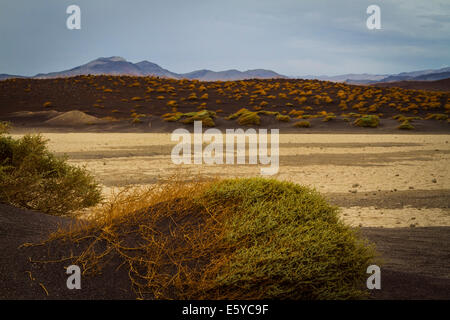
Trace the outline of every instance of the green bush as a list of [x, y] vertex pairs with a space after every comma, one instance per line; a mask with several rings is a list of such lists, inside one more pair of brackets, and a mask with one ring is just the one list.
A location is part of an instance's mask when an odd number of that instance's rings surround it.
[[354, 125], [356, 126], [363, 127], [371, 127], [373, 128], [378, 127], [380, 121], [378, 116], [374, 115], [365, 115], [361, 117], [354, 121]]
[[46, 142], [40, 135], [26, 135], [18, 140], [8, 136], [0, 135], [0, 202], [8, 203], [15, 206], [32, 209], [51, 214], [58, 215], [69, 214], [77, 210], [94, 205], [101, 201], [101, 189], [94, 179], [85, 169], [67, 164], [66, 158], [57, 158], [47, 149]]
[[59, 248], [59, 250], [44, 250], [46, 260], [83, 263], [84, 268], [94, 276], [100, 276], [121, 268], [121, 280], [127, 280], [138, 298], [159, 299], [223, 299], [355, 299], [365, 297], [366, 271], [369, 265], [376, 263], [374, 249], [349, 226], [343, 223], [338, 216], [338, 208], [330, 205], [317, 191], [297, 184], [262, 178], [239, 179], [185, 182], [181, 180], [146, 189], [136, 189], [120, 194], [107, 205], [98, 208], [97, 216], [78, 227], [62, 230], [47, 242], [48, 248]]
[[357, 298], [362, 296], [361, 285], [366, 277], [366, 269], [373, 257], [374, 251], [355, 235], [354, 231], [339, 220], [336, 207], [330, 206], [322, 196], [314, 190], [295, 184], [271, 179], [252, 178], [248, 179], [229, 179], [212, 185], [202, 196], [203, 203], [207, 203], [208, 209], [214, 212], [225, 210], [228, 218], [225, 222], [226, 247], [235, 248], [233, 254], [227, 258], [227, 263], [221, 267], [216, 279], [216, 290], [223, 292], [240, 292], [239, 298], [296, 299], [340, 299]]

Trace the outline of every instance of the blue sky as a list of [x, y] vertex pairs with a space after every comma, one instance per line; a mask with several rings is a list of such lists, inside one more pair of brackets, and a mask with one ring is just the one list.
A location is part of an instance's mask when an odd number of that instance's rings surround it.
[[[382, 74], [442, 67], [450, 65], [450, 1], [446, 0], [352, 0], [160, 0], [119, 0], [0, 0], [0, 73], [31, 75], [67, 69], [83, 64], [98, 57], [121, 56], [132, 62], [147, 60], [154, 62], [172, 71], [182, 73], [204, 68], [213, 70], [266, 68], [290, 76], [355, 73], [373, 73]], [[67, 30], [66, 25], [66, 9], [71, 3], [81, 7], [81, 30]], [[381, 7], [381, 30], [368, 30], [366, 26], [366, 9], [371, 3]]]

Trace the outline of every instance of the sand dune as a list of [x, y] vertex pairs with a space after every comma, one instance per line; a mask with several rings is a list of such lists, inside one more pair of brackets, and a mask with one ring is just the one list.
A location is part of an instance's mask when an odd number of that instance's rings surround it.
[[83, 112], [76, 110], [65, 112], [50, 119], [45, 122], [46, 124], [56, 126], [66, 126], [70, 127], [84, 125], [104, 123], [104, 121], [94, 116], [89, 115]]

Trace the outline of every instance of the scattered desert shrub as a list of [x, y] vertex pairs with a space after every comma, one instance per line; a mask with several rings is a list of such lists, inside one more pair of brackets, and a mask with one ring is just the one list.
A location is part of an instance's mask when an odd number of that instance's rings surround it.
[[301, 128], [309, 128], [311, 126], [309, 121], [298, 121], [293, 124], [294, 127]]
[[134, 112], [131, 115], [131, 123], [138, 124], [138, 123], [142, 123], [142, 122], [141, 118], [145, 117], [145, 114], [138, 114]]
[[336, 116], [332, 114], [328, 115], [326, 115], [323, 119], [323, 120], [321, 121], [326, 122], [330, 121], [336, 118]]
[[374, 263], [374, 248], [357, 235], [354, 230], [339, 220], [336, 207], [330, 206], [320, 194], [313, 190], [296, 184], [269, 179], [252, 178], [191, 182], [175, 181], [143, 189], [135, 189], [119, 193], [114, 201], [97, 210], [98, 214], [85, 224], [53, 235], [44, 245], [53, 246], [69, 246], [72, 256], [60, 257], [62, 250], [52, 250], [50, 260], [82, 265], [84, 276], [96, 276], [108, 268], [118, 269], [111, 261], [124, 268], [122, 275], [129, 278], [130, 290], [134, 290], [138, 298], [161, 299], [353, 299], [365, 297], [363, 290], [367, 276], [366, 272], [367, 266]]
[[398, 127], [398, 129], [405, 130], [411, 130], [415, 129], [414, 126], [411, 125], [410, 121], [406, 120], [404, 120]]
[[249, 110], [249, 112], [242, 114], [237, 120], [240, 125], [259, 125], [260, 123], [260, 118], [257, 112], [250, 112]]
[[261, 110], [257, 112], [259, 116], [261, 113], [262, 115], [275, 116], [279, 115], [279, 112], [273, 111]]
[[260, 118], [258, 114], [258, 112], [252, 112], [245, 108], [241, 108], [237, 113], [232, 114], [225, 119], [230, 120], [237, 118], [237, 122], [241, 125], [259, 125], [260, 123]]
[[58, 158], [47, 149], [46, 142], [40, 135], [26, 135], [18, 139], [2, 134], [0, 138], [0, 202], [8, 203], [15, 206], [36, 210], [47, 213], [57, 215], [69, 214], [81, 209], [95, 205], [101, 200], [101, 189], [86, 169], [67, 164], [66, 158]]
[[378, 127], [380, 120], [379, 122], [379, 117], [375, 115], [365, 115], [361, 117], [354, 121], [354, 125], [356, 126], [363, 127], [371, 127], [373, 128]]
[[187, 100], [195, 100], [199, 98], [197, 96], [196, 93], [192, 93], [188, 96]]
[[186, 113], [181, 116], [183, 116], [187, 117], [184, 119], [180, 121], [185, 124], [190, 124], [194, 122], [195, 121], [202, 121], [202, 125], [209, 127], [214, 127], [215, 125], [214, 120], [212, 120], [216, 117], [216, 113], [214, 111], [202, 110], [202, 111]]
[[444, 114], [429, 114], [424, 118], [427, 120], [431, 119], [438, 120], [446, 120], [448, 119], [448, 115]]
[[284, 115], [278, 114], [276, 117], [277, 120], [283, 122], [289, 122], [291, 119], [289, 115]]
[[179, 112], [175, 112], [177, 113], [167, 113], [163, 115], [162, 116], [163, 120], [167, 122], [175, 122], [179, 120], [182, 117], [183, 113]]
[[169, 100], [171, 101], [168, 101], [166, 105], [169, 107], [174, 107], [178, 106], [178, 105], [177, 101], [173, 100]]
[[298, 111], [294, 109], [295, 110], [291, 110], [289, 113], [290, 116], [297, 117], [302, 116], [304, 114], [304, 110], [298, 110]]
[[212, 111], [204, 110], [200, 110], [202, 111], [195, 112], [183, 113], [179, 112], [167, 113], [162, 116], [163, 120], [167, 122], [173, 122], [180, 121], [185, 124], [190, 124], [196, 121], [202, 121], [202, 125], [210, 127], [216, 126], [213, 119], [216, 117], [216, 112]]

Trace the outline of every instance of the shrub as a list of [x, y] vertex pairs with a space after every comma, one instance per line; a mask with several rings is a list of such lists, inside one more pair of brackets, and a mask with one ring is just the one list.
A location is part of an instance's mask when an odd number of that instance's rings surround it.
[[5, 133], [9, 132], [11, 125], [10, 127], [10, 123], [6, 122], [0, 121], [0, 136]]
[[302, 110], [296, 111], [298, 110], [293, 109], [295, 110], [291, 110], [289, 113], [290, 116], [298, 117], [303, 115], [304, 113], [304, 111]]
[[360, 118], [354, 121], [354, 125], [361, 127], [371, 127], [373, 128], [378, 127], [379, 123], [379, 117], [375, 115], [365, 115]]
[[278, 114], [276, 117], [277, 120], [283, 122], [289, 122], [291, 120], [290, 116], [286, 115], [284, 115]]
[[168, 101], [166, 105], [169, 107], [174, 107], [178, 106], [177, 101], [173, 100], [169, 100], [171, 101]]
[[0, 135], [0, 201], [16, 206], [35, 210], [56, 215], [70, 214], [77, 210], [97, 204], [101, 199], [101, 189], [94, 179], [85, 169], [67, 164], [66, 158], [57, 158], [47, 149], [46, 142], [40, 135], [26, 135], [19, 139], [14, 139], [8, 136]]
[[213, 118], [217, 117], [216, 116], [216, 113], [214, 111], [202, 110], [203, 111], [186, 113], [181, 116], [184, 116], [188, 118], [183, 119], [181, 122], [185, 124], [190, 124], [194, 122], [195, 121], [202, 121], [202, 125], [209, 127], [214, 127], [215, 125]]
[[299, 128], [309, 128], [310, 126], [310, 122], [308, 121], [297, 121], [299, 122], [295, 122], [293, 126]]
[[162, 116], [163, 120], [167, 122], [175, 122], [179, 120], [182, 116], [184, 114], [180, 112], [175, 112], [177, 113], [167, 113]]
[[448, 115], [442, 114], [429, 114], [424, 118], [427, 120], [431, 119], [438, 120], [446, 120], [448, 119]]
[[260, 114], [264, 115], [273, 116], [279, 115], [279, 112], [274, 111], [260, 110], [259, 112], [258, 110], [258, 115]]
[[249, 112], [242, 114], [237, 120], [240, 125], [259, 125], [260, 123], [260, 118], [257, 112], [253, 112], [249, 111]]
[[322, 121], [324, 122], [327, 122], [332, 120], [336, 118], [336, 116], [334, 115], [327, 115], [327, 117], [326, 115]]
[[101, 209], [97, 218], [77, 228], [55, 234], [45, 245], [53, 248], [68, 244], [72, 257], [60, 257], [62, 250], [53, 250], [47, 259], [57, 263], [63, 259], [80, 262], [94, 277], [105, 269], [118, 270], [108, 261], [114, 261], [123, 268], [123, 275], [138, 298], [163, 299], [352, 299], [364, 297], [363, 288], [367, 277], [366, 270], [369, 264], [373, 264], [374, 250], [349, 227], [339, 220], [336, 207], [330, 206], [320, 194], [313, 190], [296, 184], [269, 179], [251, 178], [188, 183], [176, 181], [148, 189], [133, 190], [118, 195], [115, 201]]
[[415, 129], [415, 127], [411, 125], [409, 121], [408, 120], [404, 120], [398, 127], [398, 129], [405, 130], [411, 130]]
[[192, 93], [188, 96], [187, 100], [195, 100], [199, 98], [197, 96], [196, 93]]
[[262, 112], [261, 111], [255, 112], [250, 111], [246, 108], [242, 108], [237, 112], [233, 114], [232, 114], [225, 119], [230, 120], [237, 118], [239, 118], [237, 120], [240, 125], [259, 125], [260, 123], [260, 118], [258, 114], [258, 112]]

